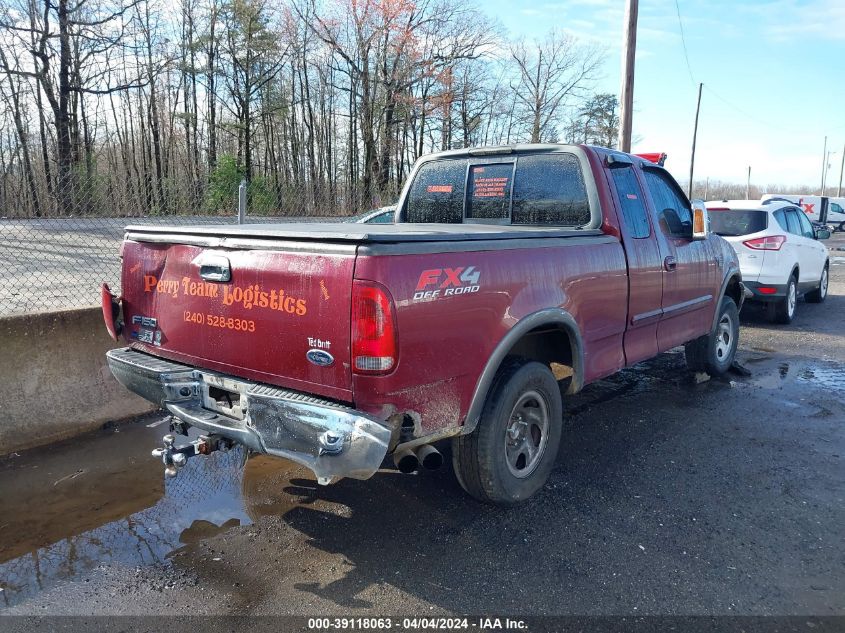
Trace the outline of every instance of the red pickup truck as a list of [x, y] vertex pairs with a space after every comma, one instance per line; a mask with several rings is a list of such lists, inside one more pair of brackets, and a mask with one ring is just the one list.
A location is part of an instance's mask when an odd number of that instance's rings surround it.
[[311, 469], [323, 485], [338, 477], [370, 478], [389, 454], [402, 472], [440, 465], [442, 458], [434, 443], [451, 437], [454, 470], [465, 491], [480, 499], [508, 505], [528, 498], [544, 484], [554, 464], [562, 430], [562, 398], [589, 383], [683, 343], [690, 368], [720, 375], [732, 364], [738, 340], [738, 311], [745, 296], [735, 252], [722, 239], [709, 233], [706, 209], [689, 201], [666, 170], [636, 156], [590, 146], [522, 145], [446, 152], [425, 157], [416, 164], [398, 202], [394, 224], [289, 224], [181, 227], [129, 226], [122, 247], [122, 297], [103, 289], [103, 310], [109, 332], [130, 345], [107, 353], [110, 368], [121, 384], [170, 411], [176, 432], [196, 427], [205, 435], [178, 448], [171, 434], [156, 452], [173, 475], [189, 456], [240, 443], [252, 451], [288, 458]]

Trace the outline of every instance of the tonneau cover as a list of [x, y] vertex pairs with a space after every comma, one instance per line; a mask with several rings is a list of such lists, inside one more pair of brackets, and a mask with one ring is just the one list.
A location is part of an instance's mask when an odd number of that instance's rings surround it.
[[287, 240], [310, 240], [326, 242], [387, 243], [514, 239], [533, 237], [553, 238], [558, 237], [602, 235], [600, 230], [580, 230], [569, 227], [554, 227], [475, 224], [415, 224], [407, 223], [374, 225], [347, 223], [316, 223], [292, 223], [228, 225], [163, 226], [131, 225], [125, 229], [132, 239], [143, 239], [144, 235], [156, 236], [169, 235], [175, 236], [188, 235], [227, 238]]

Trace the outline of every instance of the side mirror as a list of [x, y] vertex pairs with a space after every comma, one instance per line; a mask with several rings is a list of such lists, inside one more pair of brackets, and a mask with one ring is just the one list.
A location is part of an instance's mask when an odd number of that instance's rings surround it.
[[706, 240], [710, 231], [710, 224], [709, 215], [703, 201], [699, 200], [692, 200], [692, 240]]
[[815, 239], [820, 240], [825, 240], [831, 238], [831, 233], [829, 229], [823, 228], [817, 228], [815, 231]]

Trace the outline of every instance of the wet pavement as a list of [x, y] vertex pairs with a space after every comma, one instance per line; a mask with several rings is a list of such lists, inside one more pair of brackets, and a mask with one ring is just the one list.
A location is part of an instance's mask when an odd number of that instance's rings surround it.
[[845, 615], [845, 266], [832, 266], [831, 297], [822, 305], [801, 304], [791, 326], [770, 325], [753, 305], [742, 313], [740, 361], [751, 373], [695, 385], [677, 350], [610, 377], [565, 400], [564, 438], [556, 468], [542, 493], [521, 508], [507, 510], [478, 504], [461, 492], [448, 465], [441, 472], [407, 476], [384, 470], [367, 482], [349, 480], [318, 488], [309, 472], [285, 461], [264, 457], [245, 459], [241, 450], [190, 460], [177, 478], [168, 481], [149, 453], [166, 429], [160, 415], [109, 428], [75, 440], [0, 458], [0, 614], [427, 614], [432, 613]]

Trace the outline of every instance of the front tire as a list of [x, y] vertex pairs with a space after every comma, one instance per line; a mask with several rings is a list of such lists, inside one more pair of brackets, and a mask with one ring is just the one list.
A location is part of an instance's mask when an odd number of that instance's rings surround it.
[[560, 443], [562, 422], [562, 401], [559, 387], [549, 367], [538, 362], [513, 360], [506, 362], [496, 375], [477, 427], [472, 433], [456, 438], [453, 447], [453, 463], [458, 481], [469, 494], [482, 501], [503, 505], [513, 505], [524, 501], [533, 495], [545, 484], [554, 465]]
[[797, 279], [793, 274], [788, 281], [785, 295], [781, 300], [776, 303], [770, 304], [770, 318], [774, 323], [785, 324], [790, 324], [794, 318], [797, 305]]
[[722, 298], [717, 319], [715, 325], [709, 334], [698, 338], [685, 345], [685, 356], [688, 367], [692, 370], [706, 372], [712, 376], [720, 376], [726, 373], [733, 363], [737, 350], [739, 331], [739, 314], [735, 303], [732, 298], [726, 296]]
[[827, 296], [829, 283], [829, 268], [826, 263], [819, 281], [819, 285], [815, 290], [808, 292], [805, 296], [806, 301], [812, 303], [820, 303], [824, 302]]

